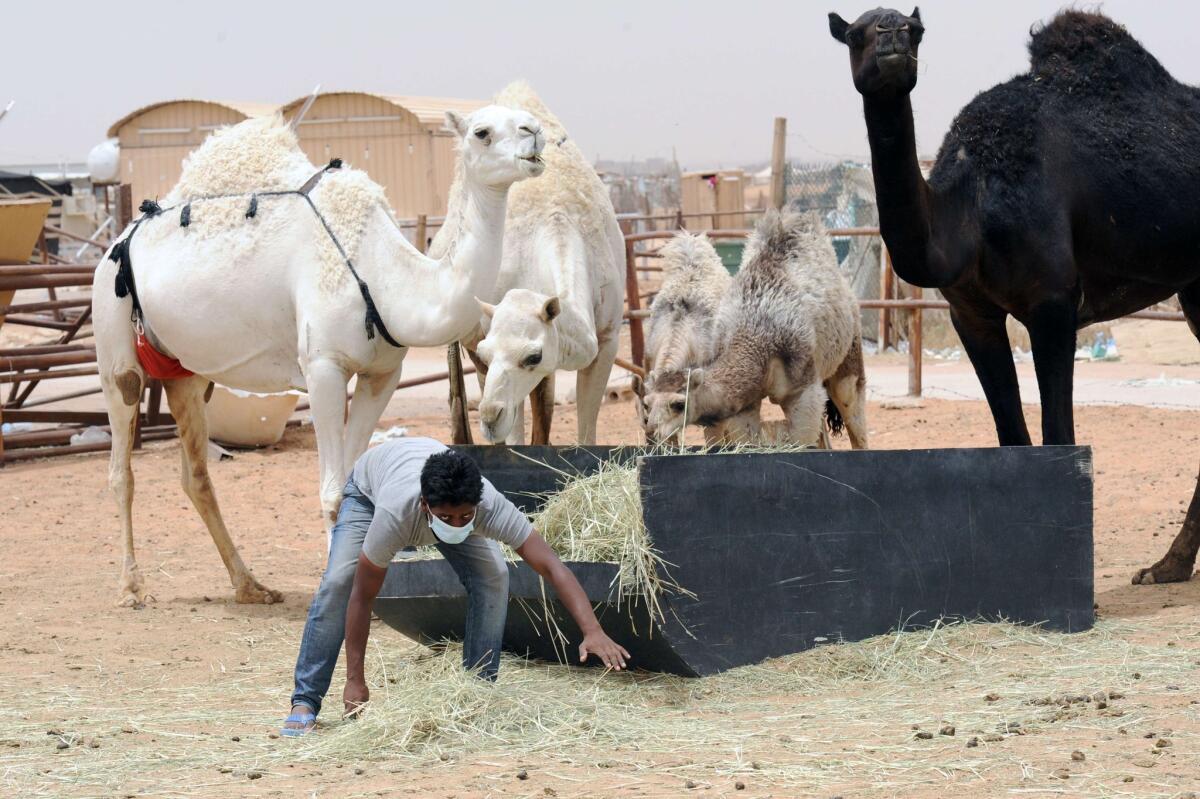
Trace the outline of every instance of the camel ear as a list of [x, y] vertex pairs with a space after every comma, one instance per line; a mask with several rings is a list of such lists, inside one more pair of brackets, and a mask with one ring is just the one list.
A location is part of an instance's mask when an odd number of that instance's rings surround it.
[[497, 307], [476, 297], [475, 299], [478, 304], [483, 315], [490, 319], [493, 318]]
[[919, 7], [914, 7], [913, 12], [909, 16], [913, 19], [920, 21], [921, 19]]
[[561, 311], [561, 306], [560, 299], [556, 296], [547, 299], [541, 311], [540, 317], [543, 322], [549, 323], [559, 315]]
[[830, 32], [833, 38], [841, 43], [845, 44], [845, 35], [849, 25], [840, 15], [835, 12], [830, 12], [828, 15]]
[[704, 369], [700, 368], [690, 370], [688, 377], [688, 386], [689, 390], [695, 390], [702, 386], [705, 378]]
[[444, 129], [461, 137], [465, 137], [467, 133], [467, 128], [466, 121], [458, 114], [452, 111], [447, 110], [444, 114]]

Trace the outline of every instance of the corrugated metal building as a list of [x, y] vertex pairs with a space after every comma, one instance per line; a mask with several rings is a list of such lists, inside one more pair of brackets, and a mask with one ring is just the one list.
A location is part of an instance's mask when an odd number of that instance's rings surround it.
[[[326, 162], [333, 157], [341, 157], [354, 167], [363, 169], [384, 188], [394, 211], [400, 218], [423, 214], [438, 215], [444, 213], [454, 168], [454, 136], [442, 130], [445, 110], [466, 114], [485, 105], [484, 101], [347, 92], [321, 93], [297, 126], [302, 148], [314, 163]], [[307, 98], [300, 98], [282, 107], [282, 113], [289, 119], [302, 107]]]
[[203, 141], [210, 132], [221, 126], [237, 123], [251, 117], [273, 113], [278, 107], [270, 104], [184, 99], [175, 99], [144, 106], [124, 116], [109, 128], [108, 137], [119, 139], [120, 155], [119, 182], [131, 184], [134, 208], [145, 198], [156, 198], [165, 195], [180, 178], [182, 159]]
[[[441, 130], [446, 109], [466, 114], [486, 104], [482, 101], [391, 95], [344, 91], [319, 94], [296, 128], [304, 151], [318, 165], [336, 156], [363, 170], [383, 186], [395, 213], [401, 217], [444, 214], [454, 163], [454, 137]], [[184, 99], [156, 103], [133, 111], [110, 127], [109, 136], [120, 140], [121, 182], [131, 184], [135, 206], [145, 197], [162, 197], [179, 178], [183, 158], [215, 128], [278, 111], [289, 119], [300, 111], [308, 96], [280, 105]]]

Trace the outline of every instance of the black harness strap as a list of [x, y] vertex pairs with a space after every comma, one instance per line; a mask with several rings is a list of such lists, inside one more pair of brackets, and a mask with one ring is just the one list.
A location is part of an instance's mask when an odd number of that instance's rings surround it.
[[[390, 334], [371, 296], [368, 285], [359, 275], [351, 260], [332, 229], [309, 195], [328, 171], [341, 168], [343, 163], [340, 158], [333, 158], [327, 166], [311, 177], [297, 190], [286, 190], [253, 193], [245, 216], [250, 219], [257, 215], [259, 198], [294, 195], [302, 196], [326, 231], [356, 282], [366, 307], [365, 329], [368, 340], [374, 339], [376, 329], [389, 345], [399, 348], [404, 346], [396, 341]], [[133, 224], [127, 236], [115, 244], [110, 252], [109, 259], [119, 265], [115, 281], [115, 293], [118, 298], [132, 296], [133, 310], [131, 319], [136, 325], [142, 323], [143, 313], [137, 294], [129, 252], [130, 243], [139, 226], [145, 221], [177, 206], [164, 209], [155, 201], [147, 199], [143, 201], [139, 209], [143, 214]], [[187, 227], [190, 223], [192, 201], [188, 200], [183, 206], [180, 216], [180, 227]], [[222, 195], [196, 198], [200, 200], [221, 199], [245, 195]]]
[[340, 242], [323, 216], [317, 208], [308, 194], [301, 194], [327, 232], [347, 266], [355, 280], [366, 305], [366, 318], [365, 323], [367, 339], [373, 339], [376, 327], [383, 339], [392, 346], [398, 348], [403, 347], [390, 334], [383, 321], [371, 296], [368, 285], [361, 278]]
[[109, 256], [110, 260], [119, 265], [115, 281], [115, 294], [119, 299], [131, 295], [133, 308], [132, 319], [135, 323], [139, 321], [142, 315], [141, 305], [136, 290], [129, 252], [130, 242], [144, 218], [135, 221], [128, 235], [113, 246]]

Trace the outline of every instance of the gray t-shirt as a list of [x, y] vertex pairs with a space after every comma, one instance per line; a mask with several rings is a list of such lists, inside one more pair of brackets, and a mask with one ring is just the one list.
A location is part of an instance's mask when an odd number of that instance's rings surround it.
[[[421, 471], [428, 457], [446, 450], [446, 446], [433, 439], [413, 437], [390, 440], [369, 450], [357, 460], [351, 477], [359, 489], [375, 506], [375, 512], [361, 550], [371, 562], [385, 569], [396, 553], [404, 547], [437, 544], [425, 513], [419, 508]], [[484, 478], [482, 498], [476, 512], [474, 528], [471, 535], [494, 539], [517, 549], [523, 545], [533, 529], [526, 516]]]

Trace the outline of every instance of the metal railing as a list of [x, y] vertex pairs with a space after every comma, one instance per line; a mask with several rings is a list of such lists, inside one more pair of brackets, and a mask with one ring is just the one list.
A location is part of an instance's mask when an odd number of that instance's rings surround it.
[[[905, 310], [910, 312], [908, 322], [908, 394], [915, 397], [922, 396], [922, 357], [923, 311], [947, 311], [950, 307], [946, 300], [924, 300], [922, 287], [909, 285], [912, 296], [908, 298], [894, 297], [896, 278], [886, 246], [881, 246], [881, 299], [859, 299], [859, 308], [880, 310], [878, 343], [881, 352], [889, 346], [892, 311]], [[644, 374], [645, 339], [644, 320], [650, 316], [650, 311], [641, 307], [642, 294], [637, 272], [656, 272], [662, 269], [638, 264], [638, 259], [662, 257], [654, 250], [641, 250], [636, 246], [642, 242], [673, 238], [675, 230], [634, 232], [626, 235], [626, 311], [624, 317], [629, 322], [632, 362]], [[1144, 310], [1129, 314], [1126, 318], [1172, 321], [1187, 321], [1181, 312]], [[829, 237], [880, 236], [878, 227], [828, 229]], [[753, 230], [712, 230], [705, 233], [711, 239], [746, 239]], [[664, 218], [645, 216], [625, 216], [626, 221]]]

